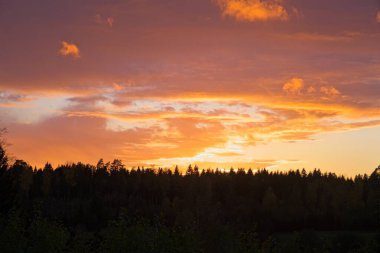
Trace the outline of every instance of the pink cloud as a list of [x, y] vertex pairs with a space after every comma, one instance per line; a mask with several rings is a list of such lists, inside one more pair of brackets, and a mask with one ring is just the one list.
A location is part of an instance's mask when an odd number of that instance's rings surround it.
[[110, 26], [108, 27], [113, 27], [115, 20], [114, 18], [110, 16], [108, 17], [103, 17], [102, 15], [98, 14], [95, 17], [96, 24], [97, 23], [103, 25]]
[[341, 94], [335, 87], [331, 86], [323, 86], [320, 88], [320, 92], [327, 96], [337, 96]]

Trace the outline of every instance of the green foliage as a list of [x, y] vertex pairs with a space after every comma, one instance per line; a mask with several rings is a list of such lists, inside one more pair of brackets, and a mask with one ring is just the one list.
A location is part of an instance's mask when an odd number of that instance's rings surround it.
[[[0, 156], [0, 164], [4, 164], [0, 174], [0, 252], [169, 252], [239, 252], [379, 252], [379, 238], [374, 234], [379, 228], [380, 179], [378, 169], [370, 176], [358, 176], [353, 179], [341, 177], [331, 174], [323, 174], [318, 170], [309, 173], [297, 171], [281, 172], [231, 170], [227, 173], [209, 170], [201, 170], [196, 166], [190, 166], [182, 176], [177, 168], [173, 171], [161, 169], [156, 170], [141, 168], [127, 171], [119, 159], [107, 164], [102, 160], [95, 166], [80, 163], [64, 165], [54, 169], [48, 162], [43, 169], [32, 169], [25, 161], [17, 160], [9, 166], [5, 151]], [[330, 233], [317, 231], [347, 231]], [[352, 231], [368, 231], [368, 233], [358, 233]], [[39, 212], [35, 215], [36, 205]]]
[[58, 253], [59, 252], [65, 252], [67, 243], [69, 238], [69, 235], [66, 229], [60, 224], [56, 222], [37, 216], [33, 220], [27, 232], [28, 232], [29, 241], [28, 242], [27, 252], [35, 253], [44, 252]]
[[27, 239], [25, 235], [25, 225], [19, 211], [11, 210], [5, 220], [1, 223], [0, 240], [0, 246], [1, 252], [8, 253], [13, 253], [24, 252], [27, 244]]
[[77, 228], [72, 236], [67, 248], [67, 251], [71, 253], [79, 253], [94, 252], [98, 241], [95, 237], [94, 234], [82, 228]]
[[0, 171], [5, 171], [8, 167], [8, 158], [2, 144], [0, 142]]

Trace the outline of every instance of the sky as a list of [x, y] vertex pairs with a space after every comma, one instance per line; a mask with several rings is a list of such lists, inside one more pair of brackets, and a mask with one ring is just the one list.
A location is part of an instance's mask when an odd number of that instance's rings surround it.
[[177, 164], [183, 168], [192, 163], [204, 168], [237, 168], [300, 169], [330, 171], [345, 175], [371, 173], [380, 163], [380, 1], [372, 0], [109, 0], [0, 0], [0, 127], [7, 128], [6, 140], [9, 145], [8, 150], [12, 157], [25, 160], [33, 165], [43, 166], [47, 161], [55, 165], [80, 161], [95, 164], [101, 157], [106, 160], [121, 159], [128, 166], [170, 167]]

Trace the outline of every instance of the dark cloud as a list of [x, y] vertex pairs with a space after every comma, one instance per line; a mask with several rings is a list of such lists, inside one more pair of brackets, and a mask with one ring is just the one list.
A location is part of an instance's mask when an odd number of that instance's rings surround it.
[[[0, 53], [0, 85], [3, 89], [42, 90], [72, 90], [79, 86], [89, 87], [105, 85], [109, 85], [116, 81], [135, 80], [136, 84], [144, 86], [155, 85], [158, 92], [179, 92], [191, 89], [195, 91], [236, 90], [236, 83], [244, 90], [257, 88], [259, 84], [255, 81], [260, 78], [281, 78], [284, 74], [292, 72], [298, 75], [308, 72], [318, 74], [351, 66], [355, 59], [362, 58], [367, 62], [378, 46], [375, 40], [365, 37], [379, 27], [368, 18], [375, 7], [373, 1], [359, 1], [339, 0], [305, 1], [293, 0], [285, 1], [287, 5], [295, 6], [304, 13], [302, 19], [274, 25], [256, 24], [244, 24], [222, 18], [218, 7], [211, 1], [198, 0], [132, 1], [53, 1], [41, 0], [33, 1], [9, 0], [3, 2], [3, 13], [0, 17], [0, 29], [7, 31], [0, 34], [2, 49]], [[364, 38], [354, 43], [348, 43], [344, 40], [331, 44], [301, 41], [294, 39], [273, 37], [273, 34], [283, 33], [302, 34], [319, 34], [318, 39], [331, 40], [345, 31], [361, 32]], [[57, 44], [63, 41], [75, 41], [75, 45], [80, 45], [81, 61], [67, 61], [57, 56]], [[114, 17], [117, 21], [117, 25], [111, 29], [105, 29], [94, 22], [95, 15], [101, 15], [103, 22], [105, 17]], [[325, 58], [336, 59], [326, 63]]]
[[0, 103], [1, 103], [19, 102], [24, 100], [28, 97], [25, 95], [19, 94], [7, 92], [8, 91], [0, 91]]

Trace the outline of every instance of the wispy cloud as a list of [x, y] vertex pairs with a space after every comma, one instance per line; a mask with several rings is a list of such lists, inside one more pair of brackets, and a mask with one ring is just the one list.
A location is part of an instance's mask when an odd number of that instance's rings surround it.
[[380, 11], [378, 11], [376, 17], [377, 22], [380, 23]]
[[284, 5], [282, 0], [216, 0], [222, 11], [224, 16], [230, 16], [240, 21], [247, 21], [251, 22], [258, 21], [279, 20], [284, 21], [288, 20], [289, 14]]
[[98, 14], [95, 17], [95, 22], [98, 24], [105, 25], [111, 27], [113, 27], [115, 20], [112, 16], [104, 17], [102, 15]]
[[329, 86], [323, 86], [320, 88], [320, 92], [328, 96], [337, 96], [341, 94], [335, 87]]
[[287, 39], [306, 41], [325, 42], [348, 42], [353, 40], [361, 36], [361, 34], [356, 32], [352, 32], [348, 31], [343, 33], [337, 34], [333, 34], [313, 33], [308, 33], [302, 32], [303, 33], [286, 34], [277, 35], [275, 36]]
[[77, 45], [71, 43], [65, 42], [67, 41], [62, 41], [60, 51], [59, 49], [59, 54], [63, 56], [71, 56], [75, 58], [79, 58], [80, 56], [80, 51]]

